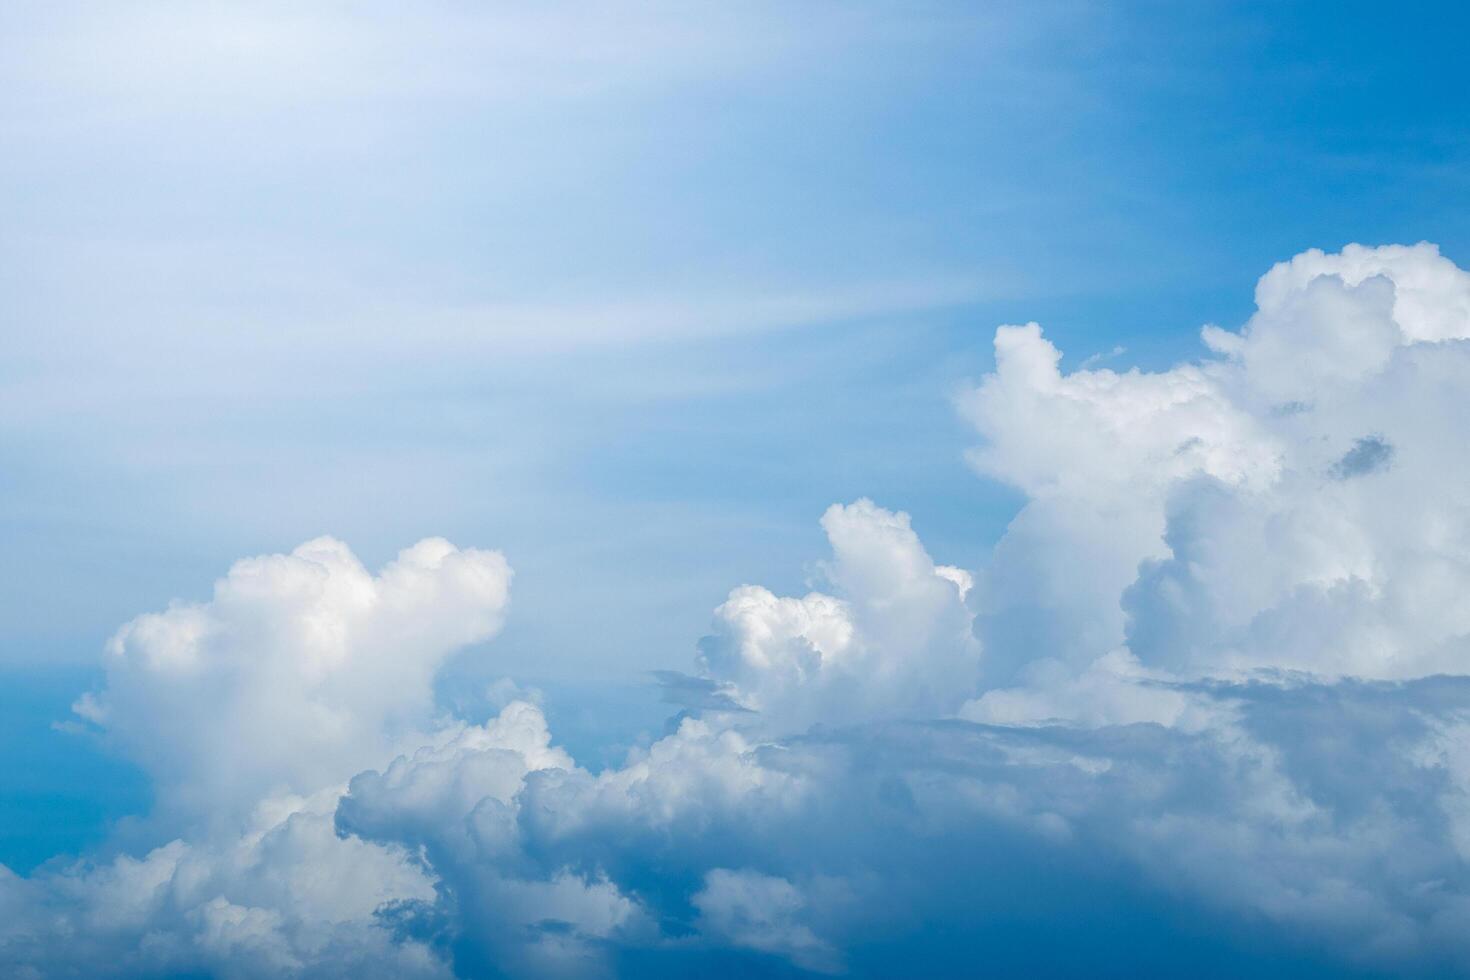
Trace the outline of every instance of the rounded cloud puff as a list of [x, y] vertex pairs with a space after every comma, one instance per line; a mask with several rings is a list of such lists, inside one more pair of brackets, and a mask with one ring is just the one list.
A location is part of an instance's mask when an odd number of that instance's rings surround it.
[[309, 794], [344, 781], [355, 771], [387, 761], [404, 738], [412, 745], [432, 708], [431, 680], [442, 661], [457, 648], [490, 638], [501, 627], [512, 571], [499, 553], [458, 549], [442, 539], [428, 539], [404, 551], [374, 577], [341, 542], [322, 537], [285, 554], [240, 560], [215, 587], [213, 599], [139, 617], [120, 629], [107, 647], [105, 691], [79, 702], [79, 711], [151, 772], [166, 808], [177, 817], [217, 819], [247, 810], [269, 791]]
[[734, 720], [792, 732], [822, 721], [856, 722], [882, 718], [943, 716], [958, 708], [960, 692], [972, 690], [978, 679], [979, 647], [972, 633], [972, 617], [963, 602], [971, 580], [963, 571], [936, 565], [922, 546], [906, 514], [887, 512], [866, 499], [849, 506], [833, 505], [821, 520], [833, 548], [833, 560], [823, 567], [838, 596], [814, 592], [802, 598], [778, 597], [762, 587], [748, 586], [735, 589], [715, 613], [715, 632], [700, 642], [700, 671], [753, 717]]
[[1059, 355], [1034, 325], [997, 331], [997, 371], [959, 403], [986, 442], [971, 458], [980, 472], [1016, 485], [1029, 497], [982, 576], [980, 623], [991, 685], [1014, 686], [1060, 662], [1077, 673], [1123, 646], [1145, 664], [1193, 674], [1260, 668], [1292, 668], [1324, 674], [1395, 678], [1459, 671], [1470, 653], [1470, 618], [1452, 597], [1470, 587], [1470, 461], [1459, 423], [1470, 406], [1470, 278], [1428, 245], [1307, 253], [1268, 272], [1257, 289], [1258, 311], [1238, 335], [1206, 327], [1205, 340], [1224, 357], [1153, 373], [1058, 369]]

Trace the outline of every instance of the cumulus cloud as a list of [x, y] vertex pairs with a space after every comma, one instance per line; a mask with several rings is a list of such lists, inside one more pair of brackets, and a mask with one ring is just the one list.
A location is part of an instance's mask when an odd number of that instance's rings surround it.
[[836, 594], [814, 592], [802, 597], [779, 597], [756, 585], [736, 588], [715, 612], [715, 631], [700, 642], [698, 664], [703, 676], [726, 685], [722, 690], [763, 724], [797, 730], [825, 720], [860, 721], [887, 717], [940, 716], [954, 712], [961, 692], [973, 690], [978, 678], [979, 649], [964, 600], [972, 581], [964, 571], [935, 564], [911, 528], [908, 514], [887, 512], [866, 499], [849, 506], [833, 505], [821, 519], [833, 550], [833, 559], [821, 568]]
[[6, 899], [17, 911], [0, 930], [0, 945], [12, 961], [52, 973], [144, 975], [203, 970], [223, 976], [312, 975], [444, 975], [444, 964], [423, 944], [395, 942], [377, 915], [384, 906], [433, 896], [433, 877], [404, 847], [370, 845], [334, 832], [336, 802], [355, 771], [387, 763], [405, 746], [416, 746], [435, 731], [430, 683], [437, 668], [456, 648], [487, 638], [499, 630], [508, 598], [510, 568], [499, 553], [456, 548], [442, 539], [422, 540], [373, 576], [342, 543], [322, 537], [290, 553], [242, 560], [218, 583], [207, 603], [178, 603], [125, 624], [107, 645], [105, 689], [79, 699], [75, 710], [152, 775], [159, 799], [149, 824], [133, 836], [165, 840], [141, 856], [64, 866], [33, 880], [7, 879]]
[[1470, 347], [1470, 277], [1428, 245], [1306, 253], [1271, 270], [1257, 288], [1258, 311], [1238, 334], [1207, 326], [1204, 340], [1222, 357], [1161, 372], [1058, 371], [1058, 354], [1034, 325], [997, 332], [997, 370], [960, 404], [986, 441], [971, 459], [981, 472], [1021, 488], [1030, 497], [985, 569], [981, 625], [992, 682], [1009, 685], [1050, 659], [1080, 671], [1123, 644], [1145, 664], [1196, 673], [1275, 666], [1374, 677], [1407, 677], [1459, 668], [1470, 621], [1448, 596], [1469, 584], [1470, 546], [1464, 519], [1467, 458], [1456, 421], [1466, 408]]
[[1089, 975], [1103, 961], [1146, 973], [1381, 970], [1430, 974], [1470, 970], [1470, 611], [1470, 470], [1458, 428], [1470, 390], [1470, 277], [1426, 245], [1302, 254], [1262, 277], [1255, 314], [1238, 333], [1205, 327], [1207, 357], [1163, 371], [1062, 370], [1062, 355], [1033, 323], [996, 332], [996, 369], [959, 403], [983, 441], [970, 457], [978, 472], [1021, 489], [1027, 502], [976, 573], [936, 564], [904, 515], [861, 500], [823, 515], [831, 553], [801, 597], [741, 585], [718, 608], [689, 673], [662, 673], [666, 697], [682, 707], [663, 737], [596, 773], [559, 747], [541, 709], [508, 681], [494, 690], [500, 713], [482, 724], [435, 716], [429, 681], [448, 652], [491, 636], [503, 618], [511, 572], [500, 555], [423, 541], [374, 576], [330, 539], [235, 566], [206, 604], [179, 604], [124, 626], [109, 648], [107, 684], [77, 710], [148, 769], [160, 788], [154, 846], [0, 878], [0, 961], [44, 975], [409, 975], [974, 974], [979, 960], [994, 971]]
[[438, 667], [453, 650], [490, 637], [500, 628], [508, 598], [511, 569], [499, 553], [458, 549], [443, 539], [427, 539], [402, 552], [376, 576], [369, 573], [343, 543], [321, 537], [290, 553], [241, 560], [216, 585], [210, 602], [174, 604], [164, 612], [143, 615], [122, 627], [108, 644], [105, 660], [107, 683], [101, 695], [82, 698], [77, 710], [151, 773], [169, 811], [189, 818], [234, 816], [274, 790], [306, 795], [345, 781], [353, 772], [391, 759], [400, 741], [412, 747], [433, 712], [431, 682]]
[[788, 957], [798, 965], [822, 972], [834, 972], [836, 965], [831, 948], [799, 921], [807, 903], [805, 896], [785, 879], [753, 872], [717, 868], [707, 873], [704, 887], [691, 899], [699, 914], [701, 932], [734, 946], [755, 949]]

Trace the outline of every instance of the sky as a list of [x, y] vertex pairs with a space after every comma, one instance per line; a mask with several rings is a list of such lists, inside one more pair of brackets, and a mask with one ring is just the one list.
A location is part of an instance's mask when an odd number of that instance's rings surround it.
[[[1118, 969], [1440, 974], [1470, 968], [1453, 926], [1468, 911], [1464, 651], [1456, 589], [1470, 568], [1458, 422], [1470, 310], [1470, 103], [1461, 62], [1467, 15], [1451, 3], [579, 4], [17, 3], [0, 7], [0, 839], [0, 906], [39, 910], [0, 934], [0, 961], [48, 975], [335, 975], [364, 967], [427, 975], [969, 972], [978, 949], [999, 972], [1039, 963], [1058, 976]], [[312, 892], [271, 863], [286, 853], [305, 867], [367, 869], [353, 900]], [[1329, 776], [1361, 742], [1376, 760], [1356, 784]]]

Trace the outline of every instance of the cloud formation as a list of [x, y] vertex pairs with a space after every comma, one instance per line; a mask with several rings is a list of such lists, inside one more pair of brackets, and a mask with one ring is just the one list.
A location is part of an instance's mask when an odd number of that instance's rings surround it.
[[35, 975], [405, 976], [974, 973], [978, 957], [1000, 972], [1096, 973], [1097, 963], [1236, 975], [1264, 965], [1337, 974], [1357, 969], [1430, 974], [1470, 970], [1470, 610], [1470, 465], [1459, 430], [1470, 393], [1470, 278], [1428, 245], [1304, 253], [1261, 278], [1256, 313], [1238, 333], [1205, 327], [1209, 357], [1163, 371], [1061, 370], [1061, 356], [1035, 323], [996, 331], [996, 369], [958, 403], [983, 440], [970, 458], [981, 475], [1019, 487], [1027, 500], [988, 560], [974, 574], [934, 563], [906, 516], [861, 499], [821, 518], [833, 552], [802, 597], [741, 585], [718, 608], [689, 675], [665, 673], [667, 698], [684, 706], [663, 737], [600, 773], [581, 767], [556, 741], [539, 706], [515, 699], [484, 724], [435, 715], [429, 684], [446, 655], [492, 636], [504, 616], [511, 571], [499, 554], [422, 541], [374, 576], [335, 540], [237, 564], [207, 602], [136, 618], [112, 640], [105, 688], [79, 701], [77, 712], [149, 770], [160, 789], [152, 845], [0, 879], [0, 960]]
[[290, 553], [241, 560], [216, 584], [211, 602], [174, 605], [164, 612], [140, 616], [117, 631], [106, 651], [107, 686], [99, 697], [85, 696], [76, 707], [152, 775], [168, 810], [186, 818], [236, 816], [272, 791], [308, 795], [340, 783], [357, 770], [388, 760], [404, 746], [416, 746], [432, 716], [432, 676], [450, 652], [498, 632], [508, 600], [511, 571], [499, 553], [458, 549], [442, 539], [427, 539], [404, 551], [374, 577], [341, 542], [321, 537]]

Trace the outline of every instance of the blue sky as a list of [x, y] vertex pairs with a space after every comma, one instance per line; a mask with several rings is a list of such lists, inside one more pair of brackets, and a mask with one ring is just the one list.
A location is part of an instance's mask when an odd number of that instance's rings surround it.
[[[473, 33], [501, 25], [454, 9], [353, 19], [273, 8], [133, 16], [83, 7], [19, 4], [5, 14], [9, 67], [3, 113], [17, 148], [4, 165], [7, 392], [3, 409], [5, 663], [89, 662], [115, 625], [165, 597], [192, 595], [234, 557], [333, 532], [375, 560], [425, 532], [495, 543], [515, 556], [525, 617], [503, 641], [542, 670], [606, 674], [681, 661], [709, 606], [733, 581], [776, 581], [815, 549], [814, 518], [828, 502], [866, 494], [910, 511], [944, 558], [967, 565], [996, 539], [1016, 501], [960, 474], [966, 438], [946, 404], [949, 389], [987, 369], [992, 327], [1036, 318], [1074, 359], [1125, 348], [1115, 364], [1157, 367], [1196, 352], [1199, 324], [1243, 322], [1255, 276], [1306, 246], [1431, 239], [1453, 258], [1466, 250], [1465, 96], [1453, 75], [1453, 5], [1407, 7], [1389, 18], [1374, 4], [1014, 5], [841, 6], [649, 15], [612, 27], [572, 8], [510, 14], [507, 66], [484, 67]], [[639, 608], [598, 600], [636, 577]]]
[[448, 656], [435, 675], [438, 703], [481, 722], [501, 706], [485, 689], [503, 676], [542, 690], [551, 727], [586, 767], [616, 765], [629, 745], [657, 738], [670, 711], [648, 672], [686, 669], [730, 588], [753, 582], [794, 597], [822, 584], [826, 507], [866, 497], [908, 515], [934, 562], [979, 572], [1029, 497], [1013, 480], [977, 473], [964, 454], [984, 440], [955, 404], [993, 370], [996, 326], [1038, 320], [1070, 371], [1085, 366], [1159, 371], [1202, 356], [1201, 325], [1238, 329], [1254, 314], [1253, 285], [1274, 264], [1310, 248], [1432, 241], [1452, 263], [1470, 265], [1470, 90], [1462, 83], [1466, 13], [1455, 3], [1015, 3], [648, 5], [139, 4], [22, 2], [0, 17], [0, 625], [0, 863], [25, 873], [50, 856], [119, 845], [115, 821], [153, 806], [148, 768], [71, 719], [72, 700], [102, 685], [101, 651], [121, 624], [175, 600], [202, 601], [234, 561], [332, 534], [374, 569], [424, 536], [503, 551], [516, 573], [503, 632]]

